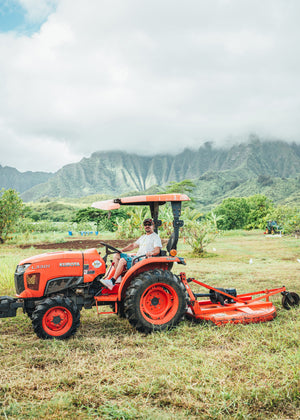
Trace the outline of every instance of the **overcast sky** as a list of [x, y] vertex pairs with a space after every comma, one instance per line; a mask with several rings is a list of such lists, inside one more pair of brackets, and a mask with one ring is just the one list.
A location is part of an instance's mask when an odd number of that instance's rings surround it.
[[78, 161], [96, 151], [117, 150], [147, 154], [163, 152], [179, 152], [185, 147], [198, 147], [206, 141], [212, 141], [218, 145], [246, 139], [251, 132], [263, 137], [300, 142], [300, 0], [0, 0], [0, 165], [17, 167], [20, 171], [31, 170], [55, 171], [66, 164]]

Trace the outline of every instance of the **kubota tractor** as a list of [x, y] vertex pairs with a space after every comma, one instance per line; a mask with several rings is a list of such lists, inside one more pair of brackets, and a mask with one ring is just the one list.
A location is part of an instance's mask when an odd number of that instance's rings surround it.
[[[65, 251], [41, 254], [21, 261], [15, 270], [15, 285], [17, 294], [15, 298], [7, 296], [0, 297], [0, 318], [16, 316], [17, 310], [20, 306], [32, 321], [33, 327], [38, 337], [45, 339], [66, 339], [75, 333], [80, 323], [80, 312], [82, 308], [89, 309], [96, 305], [98, 314], [114, 313], [126, 318], [139, 331], [146, 333], [170, 328], [176, 325], [185, 315], [194, 319], [211, 321], [216, 324], [262, 322], [273, 319], [276, 315], [276, 311], [269, 297], [277, 293], [281, 293], [283, 306], [288, 309], [299, 304], [299, 294], [286, 292], [285, 287], [238, 295], [235, 289], [215, 288], [192, 278], [187, 278], [183, 272], [178, 276], [171, 272], [174, 263], [185, 265], [185, 260], [177, 255], [176, 251], [180, 227], [184, 224], [180, 219], [182, 202], [190, 199], [184, 194], [164, 194], [121, 198], [94, 203], [94, 207], [107, 210], [119, 209], [121, 205], [149, 205], [156, 232], [161, 223], [159, 219], [159, 207], [170, 201], [172, 207], [174, 231], [169, 239], [166, 250], [162, 250], [160, 255], [152, 257], [140, 256], [133, 259], [132, 267], [123, 273], [121, 282], [115, 284], [112, 290], [105, 288], [99, 280], [109, 271], [113, 274], [114, 267], [107, 267], [107, 259], [109, 255], [121, 251], [106, 243], [100, 243], [106, 248], [103, 258], [96, 248], [81, 251]], [[208, 293], [194, 293], [190, 287], [191, 281], [205, 288]], [[112, 306], [112, 311], [101, 311], [101, 306]]]

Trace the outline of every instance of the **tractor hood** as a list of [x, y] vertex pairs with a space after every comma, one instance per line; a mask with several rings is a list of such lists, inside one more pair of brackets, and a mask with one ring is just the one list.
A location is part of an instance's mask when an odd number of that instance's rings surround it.
[[41, 254], [22, 260], [17, 267], [15, 273], [15, 284], [18, 297], [25, 298], [42, 297], [46, 294], [50, 294], [53, 290], [57, 291], [59, 287], [63, 288], [62, 283], [66, 288], [69, 284], [90, 283], [99, 275], [104, 275], [107, 266], [95, 247], [82, 252], [74, 251], [64, 251]]
[[47, 260], [47, 261], [60, 260], [74, 259], [78, 260], [83, 258], [83, 254], [82, 252], [74, 251], [61, 251], [57, 252], [53, 252], [40, 254], [33, 256], [30, 257], [19, 262], [19, 265], [30, 264], [38, 263]]

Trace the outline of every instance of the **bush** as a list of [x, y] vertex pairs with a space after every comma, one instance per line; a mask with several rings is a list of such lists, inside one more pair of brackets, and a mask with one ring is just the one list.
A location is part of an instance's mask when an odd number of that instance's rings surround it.
[[265, 218], [269, 212], [273, 210], [273, 202], [264, 195], [257, 194], [249, 197], [234, 197], [223, 200], [222, 204], [215, 208], [215, 212], [219, 219], [218, 222], [218, 227], [225, 230], [242, 229], [247, 229], [264, 228], [265, 224]]
[[263, 195], [258, 194], [253, 196], [248, 197], [247, 200], [249, 207], [249, 212], [246, 225], [245, 226], [246, 229], [252, 229], [259, 228], [263, 229], [265, 226], [265, 218], [269, 212], [273, 210], [273, 205], [272, 201]]
[[284, 205], [285, 206], [279, 206], [273, 209], [266, 215], [265, 220], [265, 225], [268, 220], [275, 220], [279, 226], [281, 226], [285, 234], [293, 234], [300, 231], [300, 209], [296, 207], [292, 207]]
[[205, 220], [201, 221], [195, 220], [186, 222], [184, 229], [184, 234], [187, 242], [192, 248], [193, 253], [198, 256], [203, 256], [205, 249], [215, 238], [218, 233], [214, 224], [211, 220]]
[[218, 228], [224, 230], [241, 229], [245, 227], [248, 220], [248, 216], [250, 209], [249, 203], [247, 199], [242, 197], [234, 197], [225, 199], [219, 206], [215, 208], [215, 212], [217, 216], [221, 216], [221, 218], [218, 222]]
[[0, 193], [0, 242], [4, 242], [7, 239], [8, 235], [12, 233], [16, 226], [17, 222], [21, 215], [23, 207], [23, 203], [18, 194], [15, 190], [11, 189], [6, 190], [2, 189]]
[[204, 254], [206, 246], [213, 241], [218, 233], [217, 224], [218, 217], [213, 213], [204, 218], [203, 214], [194, 209], [187, 208], [184, 214], [184, 222], [183, 233], [185, 238], [187, 242], [192, 248], [194, 254], [198, 256], [202, 256]]
[[43, 203], [32, 203], [24, 207], [23, 214], [24, 217], [32, 219], [34, 221], [45, 220], [49, 220], [59, 222], [66, 222], [71, 221], [77, 208], [72, 205], [55, 202]]
[[89, 207], [84, 209], [78, 210], [74, 218], [73, 217], [73, 222], [79, 223], [86, 222], [90, 222], [94, 223], [97, 227], [96, 228], [97, 231], [109, 231], [113, 232], [118, 230], [118, 226], [122, 219], [125, 220], [129, 217], [127, 213], [123, 210], [104, 211], [102, 210]]

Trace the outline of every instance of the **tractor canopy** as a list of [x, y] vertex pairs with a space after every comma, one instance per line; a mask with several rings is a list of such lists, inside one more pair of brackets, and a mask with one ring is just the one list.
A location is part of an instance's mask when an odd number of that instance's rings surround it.
[[151, 195], [131, 196], [102, 201], [93, 202], [92, 207], [104, 210], [110, 210], [119, 209], [123, 205], [127, 205], [131, 206], [136, 205], [152, 205], [156, 204], [158, 206], [163, 205], [167, 202], [175, 202], [190, 201], [190, 199], [187, 195], [183, 194], [159, 194], [155, 195]]
[[123, 205], [133, 206], [138, 205], [149, 205], [153, 221], [155, 226], [154, 230], [157, 232], [158, 228], [163, 223], [158, 219], [159, 211], [159, 206], [163, 205], [170, 201], [174, 218], [173, 223], [174, 231], [171, 237], [167, 248], [176, 249], [179, 235], [179, 228], [183, 226], [184, 222], [180, 220], [181, 210], [181, 202], [186, 201], [190, 201], [190, 198], [184, 194], [158, 194], [156, 195], [146, 195], [125, 197], [102, 201], [94, 202], [91, 207], [103, 210], [110, 210], [119, 209]]

